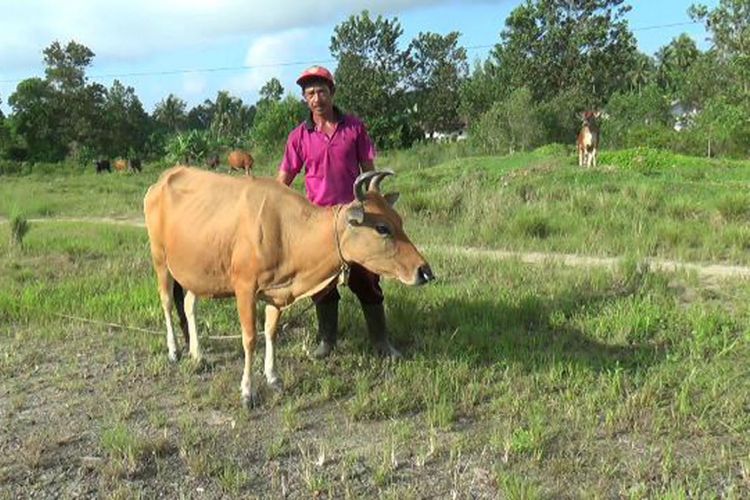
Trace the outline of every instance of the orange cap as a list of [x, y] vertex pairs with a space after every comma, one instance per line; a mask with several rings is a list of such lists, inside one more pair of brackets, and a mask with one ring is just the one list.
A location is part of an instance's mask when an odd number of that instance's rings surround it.
[[308, 68], [303, 71], [296, 81], [297, 85], [303, 86], [306, 81], [312, 79], [320, 79], [324, 80], [328, 82], [331, 88], [335, 87], [335, 84], [333, 76], [329, 70], [324, 67], [315, 65]]

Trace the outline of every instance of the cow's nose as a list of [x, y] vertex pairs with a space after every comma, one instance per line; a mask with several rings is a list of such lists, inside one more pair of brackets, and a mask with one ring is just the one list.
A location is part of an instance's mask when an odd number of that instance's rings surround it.
[[421, 285], [429, 282], [435, 279], [435, 277], [429, 265], [425, 264], [418, 268], [417, 273], [417, 284]]

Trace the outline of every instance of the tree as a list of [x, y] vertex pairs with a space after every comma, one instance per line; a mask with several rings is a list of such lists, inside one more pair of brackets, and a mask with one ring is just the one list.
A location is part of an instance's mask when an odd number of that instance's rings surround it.
[[274, 77], [269, 80], [259, 91], [259, 99], [258, 103], [259, 107], [263, 102], [280, 102], [284, 93], [284, 88], [278, 79]]
[[47, 79], [55, 89], [65, 93], [73, 92], [82, 89], [86, 82], [85, 71], [92, 61], [95, 55], [88, 47], [71, 40], [64, 48], [58, 41], [54, 41], [51, 45], [43, 50], [44, 60], [46, 65], [45, 74]]
[[134, 154], [141, 155], [147, 139], [150, 126], [149, 117], [132, 87], [126, 87], [116, 79], [107, 94], [105, 106], [105, 114], [108, 125], [106, 129], [108, 133], [106, 150], [110, 156], [118, 156], [129, 157]]
[[737, 78], [735, 84], [740, 88], [744, 98], [748, 98], [750, 91], [750, 2], [746, 0], [720, 0], [719, 5], [712, 10], [701, 4], [693, 4], [688, 11], [689, 15], [695, 20], [704, 22], [707, 30], [711, 33], [714, 46], [720, 58], [726, 59], [736, 70]]
[[173, 94], [169, 94], [167, 98], [163, 99], [156, 104], [153, 114], [153, 117], [157, 125], [169, 132], [179, 132], [185, 127], [187, 120], [187, 116], [185, 112], [186, 108], [186, 102]]
[[471, 75], [461, 84], [460, 93], [459, 114], [464, 122], [470, 125], [491, 107], [493, 103], [507, 97], [510, 87], [506, 79], [508, 72], [501, 71], [498, 66], [488, 59], [483, 63], [476, 62]]
[[457, 45], [460, 34], [456, 31], [444, 36], [432, 33], [420, 33], [409, 47], [410, 71], [406, 80], [411, 84], [415, 97], [417, 107], [416, 116], [422, 128], [431, 135], [436, 131], [453, 131], [461, 127], [462, 123], [459, 117], [460, 89], [468, 71], [465, 49]]
[[673, 121], [670, 111], [670, 104], [660, 88], [655, 84], [651, 84], [636, 92], [618, 92], [612, 95], [607, 105], [607, 113], [609, 117], [602, 125], [602, 135], [607, 138], [607, 144], [613, 147], [629, 147], [646, 144], [654, 146], [667, 146], [663, 144], [649, 144], [649, 137], [660, 137], [666, 134], [658, 134], [659, 131], [670, 131]]
[[234, 146], [240, 142], [242, 136], [249, 129], [252, 124], [250, 117], [251, 113], [249, 109], [245, 107], [241, 99], [230, 95], [227, 91], [219, 91], [213, 106], [212, 119], [210, 129], [216, 138], [227, 144]]
[[700, 54], [691, 66], [685, 76], [679, 97], [684, 103], [703, 108], [706, 102], [717, 96], [724, 95], [735, 101], [740, 101], [739, 91], [741, 90], [736, 81], [736, 74], [730, 64], [715, 50], [710, 50]]
[[22, 81], [18, 84], [14, 93], [9, 97], [8, 102], [12, 109], [10, 121], [12, 129], [21, 140], [27, 151], [27, 157], [32, 160], [43, 161], [57, 161], [65, 157], [66, 149], [65, 145], [60, 139], [57, 133], [59, 129], [60, 114], [56, 112], [56, 94], [53, 87], [47, 80], [38, 78], [31, 78]]
[[635, 61], [627, 77], [629, 82], [630, 89], [640, 94], [643, 87], [649, 84], [654, 78], [656, 67], [652, 58], [638, 51], [635, 55]]
[[251, 134], [251, 141], [254, 148], [269, 154], [280, 154], [283, 150], [288, 135], [304, 118], [306, 109], [300, 100], [290, 95], [278, 102], [268, 102], [258, 108]]
[[682, 93], [687, 82], [686, 77], [691, 67], [699, 57], [700, 53], [694, 41], [687, 34], [682, 34], [674, 39], [667, 45], [661, 48], [656, 54], [657, 66], [657, 80], [659, 84], [666, 92], [677, 96]]
[[472, 128], [471, 139], [477, 146], [489, 153], [506, 152], [510, 154], [519, 150], [523, 151], [539, 144], [543, 136], [538, 112], [534, 104], [531, 91], [527, 88], [520, 88], [512, 92], [506, 99], [494, 103], [490, 110], [483, 114], [478, 121]]
[[365, 122], [375, 143], [380, 147], [399, 147], [409, 145], [415, 136], [410, 116], [411, 103], [407, 100], [405, 77], [408, 54], [397, 47], [403, 31], [397, 19], [388, 20], [380, 16], [373, 20], [365, 9], [359, 16], [353, 16], [335, 27], [330, 46], [331, 53], [338, 61], [336, 72], [336, 97], [338, 105], [362, 118]]
[[628, 88], [627, 76], [635, 62], [636, 46], [634, 37], [628, 28], [624, 15], [630, 8], [621, 0], [580, 0], [564, 2], [557, 0], [528, 1], [514, 10], [506, 20], [504, 29], [501, 33], [501, 41], [491, 53], [501, 70], [507, 73], [507, 77], [512, 89], [529, 85], [536, 101], [549, 100], [559, 93], [575, 87], [582, 87], [588, 97], [584, 107], [600, 106], [613, 91]]
[[706, 156], [710, 157], [719, 155], [746, 156], [750, 148], [750, 126], [747, 121], [748, 109], [740, 104], [729, 101], [726, 97], [720, 95], [708, 100], [702, 110], [695, 118], [695, 124], [690, 131], [695, 142], [702, 142], [705, 147]]

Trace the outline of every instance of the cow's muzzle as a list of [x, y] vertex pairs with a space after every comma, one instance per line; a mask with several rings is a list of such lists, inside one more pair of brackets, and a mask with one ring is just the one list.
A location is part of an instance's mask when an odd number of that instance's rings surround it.
[[427, 283], [435, 279], [435, 277], [429, 265], [425, 264], [418, 268], [416, 274], [415, 285], [422, 285]]

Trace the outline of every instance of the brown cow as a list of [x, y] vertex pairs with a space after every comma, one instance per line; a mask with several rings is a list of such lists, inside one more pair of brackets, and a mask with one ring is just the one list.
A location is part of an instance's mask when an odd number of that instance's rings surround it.
[[230, 173], [234, 170], [240, 170], [244, 169], [246, 175], [248, 175], [254, 164], [254, 159], [248, 152], [241, 150], [235, 150], [230, 152], [228, 156], [229, 171]]
[[578, 164], [582, 167], [596, 167], [596, 159], [600, 135], [600, 131], [598, 123], [598, 119], [601, 113], [597, 112], [587, 111], [582, 114], [582, 127], [577, 137]]
[[264, 371], [268, 385], [280, 391], [282, 383], [274, 368], [274, 341], [281, 312], [298, 300], [318, 292], [345, 273], [350, 263], [357, 263], [376, 273], [397, 279], [409, 285], [420, 285], [434, 279], [430, 267], [403, 231], [401, 217], [390, 207], [398, 197], [397, 193], [381, 195], [378, 184], [390, 171], [368, 172], [359, 176], [354, 185], [356, 200], [348, 204], [325, 207], [315, 206], [299, 193], [270, 178], [235, 178], [193, 168], [178, 166], [166, 171], [148, 191], [144, 200], [145, 217], [162, 306], [166, 320], [168, 353], [171, 360], [178, 359], [171, 315], [173, 301], [185, 307], [180, 319], [191, 357], [201, 359], [194, 312], [196, 297], [235, 297], [242, 333], [245, 358], [241, 387], [241, 400], [248, 408], [257, 404], [257, 389], [251, 384], [251, 371], [256, 341], [256, 300], [265, 301], [265, 356]]
[[127, 161], [123, 159], [116, 159], [114, 162], [114, 166], [115, 170], [120, 171], [120, 172], [125, 171], [128, 167]]

